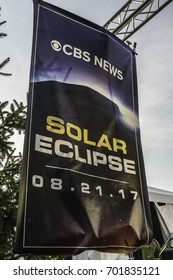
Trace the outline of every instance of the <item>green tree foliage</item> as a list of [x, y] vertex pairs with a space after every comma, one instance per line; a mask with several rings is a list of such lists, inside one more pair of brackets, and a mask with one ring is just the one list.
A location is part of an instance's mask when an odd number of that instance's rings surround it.
[[[14, 143], [11, 140], [11, 136], [14, 135], [15, 130], [21, 132], [22, 129], [24, 129], [25, 121], [25, 108], [22, 103], [19, 104], [14, 100], [10, 107], [10, 111], [6, 110], [8, 106], [8, 102], [0, 102], [0, 259], [8, 259], [12, 258], [12, 251], [15, 233], [16, 215], [18, 199], [19, 182], [21, 165], [21, 155], [15, 155]], [[8, 63], [10, 59], [6, 58], [0, 65], [0, 70]], [[6, 37], [8, 34], [0, 32], [0, 38]], [[0, 72], [0, 75], [7, 76], [12, 75], [2, 72]], [[7, 22], [2, 20], [0, 23], [0, 27]]]
[[20, 133], [25, 130], [26, 108], [21, 101], [20, 105], [15, 99], [12, 104], [9, 106], [8, 102], [0, 102], [0, 163], [0, 259], [9, 259], [13, 258], [13, 249], [15, 234], [15, 230], [17, 213], [18, 201], [19, 189], [21, 166], [21, 162], [22, 158], [20, 154], [16, 155], [15, 143], [11, 141], [11, 137], [17, 132]]

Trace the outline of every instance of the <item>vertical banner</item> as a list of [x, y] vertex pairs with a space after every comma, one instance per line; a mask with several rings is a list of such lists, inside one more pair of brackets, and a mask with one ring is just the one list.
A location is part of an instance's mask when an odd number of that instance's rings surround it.
[[15, 251], [48, 254], [73, 255], [88, 249], [93, 249], [108, 252], [130, 252], [149, 243], [152, 237], [149, 202], [142, 154], [138, 116], [138, 105], [135, 56], [131, 49], [124, 43], [104, 29], [88, 21], [45, 2], [41, 4], [34, 0], [34, 32], [30, 80], [29, 101], [22, 176]]

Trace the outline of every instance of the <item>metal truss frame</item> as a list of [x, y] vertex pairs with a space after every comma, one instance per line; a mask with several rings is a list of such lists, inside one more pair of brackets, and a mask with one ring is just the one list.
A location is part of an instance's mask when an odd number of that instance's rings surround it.
[[146, 23], [162, 10], [164, 8], [173, 1], [173, 0], [130, 0], [116, 13], [105, 23], [103, 27], [120, 38], [120, 39], [124, 41], [126, 40]]

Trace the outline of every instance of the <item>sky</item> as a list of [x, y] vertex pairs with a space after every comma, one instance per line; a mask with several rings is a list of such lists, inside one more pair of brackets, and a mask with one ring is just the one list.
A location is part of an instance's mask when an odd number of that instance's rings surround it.
[[[173, 1], [150, 21], [128, 39], [133, 43], [137, 41], [137, 51], [138, 55], [136, 56], [137, 64], [138, 87], [139, 105], [139, 116], [141, 132], [141, 138], [147, 182], [148, 186], [173, 191], [173, 73], [173, 23], [172, 19], [173, 9]], [[0, 40], [0, 63], [10, 56], [10, 61], [3, 71], [9, 73], [13, 75], [9, 77], [0, 76], [0, 101], [11, 101], [15, 99], [19, 102], [26, 104], [26, 93], [28, 92], [31, 50], [32, 45], [33, 11], [33, 5], [32, 0], [0, 0], [1, 13], [0, 21], [7, 20], [7, 24], [0, 26], [0, 32], [6, 32], [8, 36]], [[128, 1], [102, 0], [49, 0], [48, 2], [96, 23], [102, 26]], [[23, 140], [22, 136], [17, 136], [15, 139], [18, 150], [22, 150]]]

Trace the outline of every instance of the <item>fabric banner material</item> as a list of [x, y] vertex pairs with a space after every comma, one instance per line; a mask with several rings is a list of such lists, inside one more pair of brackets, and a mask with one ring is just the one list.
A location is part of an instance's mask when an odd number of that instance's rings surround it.
[[130, 252], [149, 243], [152, 238], [152, 232], [148, 196], [142, 152], [138, 114], [137, 82], [135, 60], [135, 53], [123, 42], [101, 27], [93, 23], [45, 2], [34, 1], [34, 29], [30, 81], [28, 112], [19, 208], [15, 252], [29, 252], [45, 254], [74, 255], [87, 249], [91, 249], [109, 252]]

